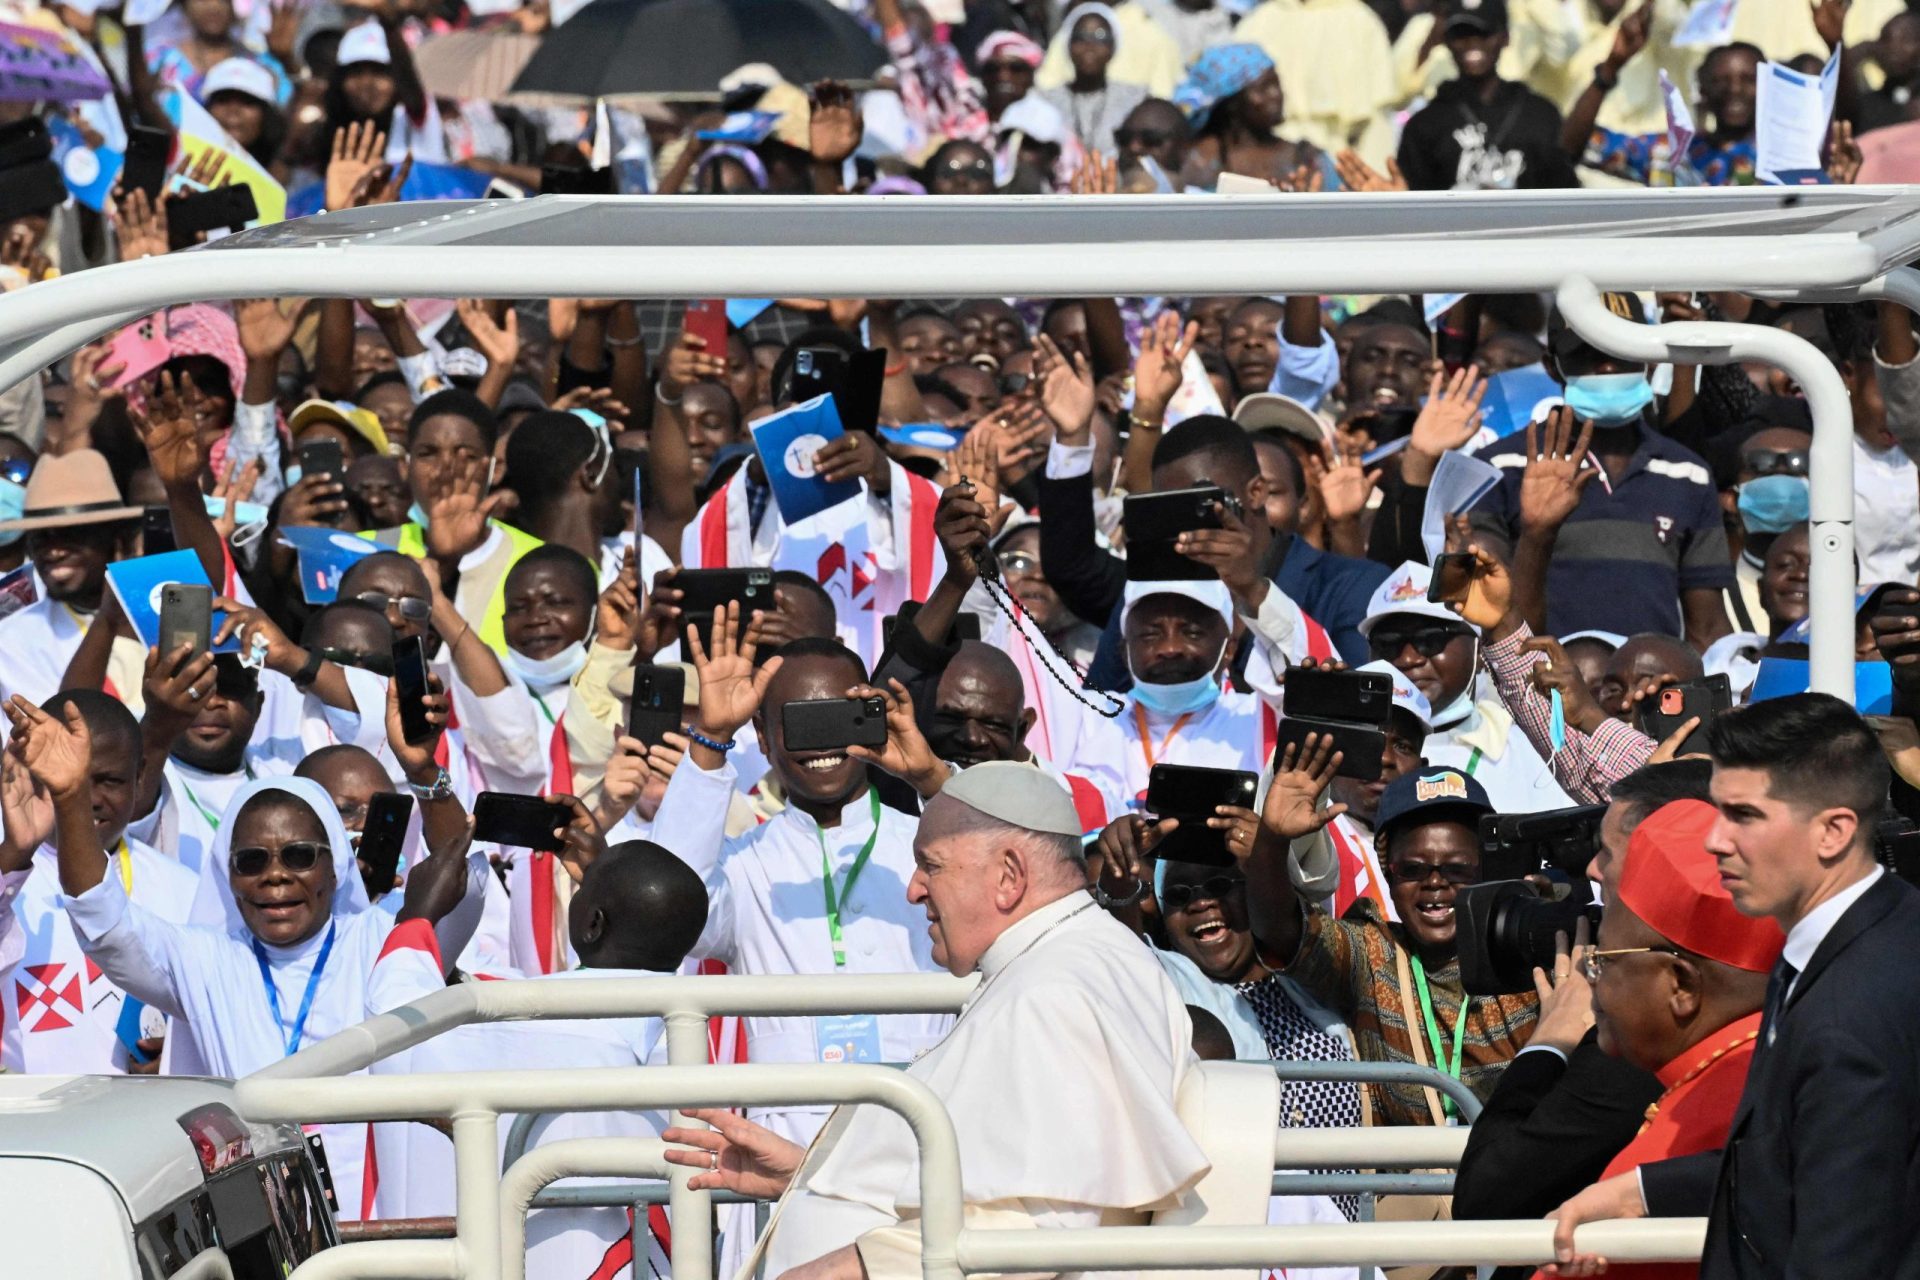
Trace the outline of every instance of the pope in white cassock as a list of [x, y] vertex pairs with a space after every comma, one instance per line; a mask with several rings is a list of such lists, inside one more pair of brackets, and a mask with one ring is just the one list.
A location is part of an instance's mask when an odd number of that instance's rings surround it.
[[[925, 911], [935, 961], [959, 977], [978, 972], [983, 979], [948, 1035], [907, 1070], [942, 1100], [957, 1130], [968, 1227], [1083, 1227], [1140, 1223], [1148, 1212], [1173, 1206], [1208, 1170], [1208, 1161], [1175, 1112], [1180, 1083], [1196, 1065], [1184, 1002], [1144, 946], [1089, 897], [1076, 810], [1064, 787], [1025, 765], [991, 761], [958, 774], [926, 806], [913, 847], [916, 865], [907, 896]], [[838, 1109], [810, 1152], [730, 1112], [692, 1111], [715, 1130], [669, 1129], [669, 1161], [704, 1170], [691, 1185], [788, 1196], [769, 1230], [767, 1275], [803, 1280], [919, 1276], [919, 1153], [906, 1123], [890, 1110], [863, 1105]]]

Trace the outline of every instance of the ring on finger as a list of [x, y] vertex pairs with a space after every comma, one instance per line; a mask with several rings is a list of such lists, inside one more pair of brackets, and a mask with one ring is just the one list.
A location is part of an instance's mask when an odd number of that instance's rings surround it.
[[720, 1166], [720, 1154], [717, 1149], [711, 1152], [711, 1169], [717, 1171]]

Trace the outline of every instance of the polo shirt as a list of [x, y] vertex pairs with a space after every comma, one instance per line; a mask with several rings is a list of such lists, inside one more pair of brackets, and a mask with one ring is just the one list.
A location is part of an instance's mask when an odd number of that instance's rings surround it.
[[[1641, 443], [1619, 480], [1609, 483], [1604, 474], [1586, 485], [1578, 507], [1561, 528], [1551, 558], [1547, 582], [1547, 631], [1558, 636], [1595, 628], [1630, 635], [1646, 632], [1683, 635], [1680, 592], [1696, 589], [1719, 591], [1735, 583], [1717, 492], [1708, 466], [1700, 456], [1643, 426]], [[1476, 455], [1502, 471], [1502, 483], [1484, 498], [1472, 517], [1476, 529], [1511, 543], [1518, 537], [1519, 491], [1526, 463], [1524, 436], [1517, 432], [1481, 449]]]

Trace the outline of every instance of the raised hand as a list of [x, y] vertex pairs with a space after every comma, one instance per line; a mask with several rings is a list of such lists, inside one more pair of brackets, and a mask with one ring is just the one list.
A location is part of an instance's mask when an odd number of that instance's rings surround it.
[[851, 698], [879, 697], [886, 707], [887, 741], [879, 751], [852, 744], [846, 748], [848, 755], [875, 765], [912, 785], [923, 801], [929, 799], [942, 788], [951, 775], [951, 770], [938, 759], [918, 727], [911, 698], [904, 685], [896, 679], [890, 681], [887, 689], [865, 684], [850, 687], [845, 694]]
[[326, 209], [334, 211], [355, 207], [355, 191], [364, 189], [361, 182], [384, 162], [388, 136], [371, 121], [356, 121], [333, 133], [331, 153], [325, 172], [324, 186]]
[[1518, 496], [1522, 531], [1555, 531], [1577, 508], [1584, 490], [1599, 472], [1593, 467], [1585, 465], [1593, 430], [1591, 421], [1581, 425], [1576, 438], [1574, 413], [1564, 405], [1550, 410], [1544, 426], [1530, 422], [1526, 430], [1527, 461]]
[[624, 550], [621, 569], [599, 598], [596, 607], [596, 626], [594, 643], [610, 649], [624, 650], [633, 648], [639, 627], [640, 597], [635, 548], [629, 546]]
[[[1331, 784], [1343, 760], [1343, 754], [1335, 750], [1332, 735], [1310, 734], [1299, 744], [1288, 743], [1276, 760], [1274, 778], [1262, 807], [1261, 824], [1263, 833], [1285, 842], [1318, 832], [1347, 810], [1345, 803], [1321, 807], [1318, 800]], [[1236, 857], [1244, 857], [1240, 850], [1234, 850]]]
[[1606, 61], [1616, 76], [1622, 67], [1647, 46], [1653, 14], [1653, 4], [1650, 0], [1625, 18], [1618, 29]]
[[682, 613], [679, 603], [684, 593], [673, 584], [679, 569], [671, 567], [657, 573], [651, 592], [647, 594], [638, 620], [635, 638], [637, 648], [636, 661], [649, 661], [674, 638]]
[[972, 480], [964, 476], [943, 491], [935, 510], [934, 523], [935, 533], [945, 557], [948, 573], [971, 580], [977, 576], [976, 559], [987, 548], [991, 534], [987, 507], [979, 501], [979, 491]]
[[450, 714], [451, 700], [437, 676], [429, 670], [427, 677], [428, 693], [422, 697], [431, 731], [421, 742], [413, 743], [407, 741], [401, 717], [397, 679], [388, 681], [386, 703], [386, 725], [388, 744], [407, 777], [423, 785], [430, 785], [438, 776], [439, 768], [435, 756]]
[[777, 1199], [785, 1190], [806, 1155], [805, 1149], [730, 1111], [719, 1109], [690, 1109], [683, 1113], [688, 1118], [713, 1126], [705, 1130], [677, 1126], [666, 1129], [660, 1137], [670, 1145], [664, 1152], [667, 1162], [701, 1171], [688, 1181], [693, 1190], [727, 1190], [758, 1199]]
[[1489, 632], [1499, 629], [1513, 611], [1514, 591], [1511, 576], [1504, 562], [1473, 540], [1469, 515], [1459, 514], [1446, 517], [1446, 548], [1448, 552], [1471, 554], [1474, 560], [1468, 593], [1465, 601], [1448, 606], [1471, 624]]
[[1399, 169], [1395, 158], [1389, 155], [1386, 161], [1388, 173], [1383, 176], [1366, 163], [1355, 150], [1348, 148], [1336, 154], [1334, 163], [1336, 172], [1344, 189], [1356, 192], [1409, 191], [1409, 185]]
[[1405, 462], [1406, 478], [1411, 482], [1425, 484], [1441, 456], [1468, 444], [1481, 429], [1481, 407], [1488, 385], [1475, 366], [1470, 365], [1449, 376], [1437, 369], [1430, 379], [1428, 399], [1421, 409], [1410, 432]]
[[129, 413], [135, 430], [148, 454], [152, 469], [165, 488], [197, 487], [208, 456], [202, 440], [201, 425], [210, 415], [207, 402], [191, 379], [164, 371], [158, 375], [144, 413]]
[[0, 840], [0, 872], [12, 872], [25, 869], [37, 849], [53, 837], [55, 820], [51, 799], [44, 787], [38, 784], [20, 754], [9, 747], [0, 756], [0, 819], [4, 819], [4, 836]]
[[1852, 0], [1817, 0], [1812, 7], [1812, 18], [1816, 31], [1831, 51], [1840, 47], [1844, 37], [1844, 27]]
[[145, 702], [143, 725], [148, 733], [171, 740], [188, 729], [198, 714], [205, 697], [216, 685], [214, 657], [210, 651], [194, 655], [192, 645], [182, 645], [163, 655], [157, 646], [148, 650], [142, 686]]
[[28, 284], [36, 283], [47, 278], [53, 271], [51, 259], [37, 249], [37, 238], [30, 226], [23, 224], [14, 227], [0, 243], [0, 267], [12, 268], [20, 273]]
[[279, 509], [278, 524], [284, 527], [298, 526], [336, 527], [338, 521], [349, 509], [345, 485], [340, 477], [315, 473], [305, 474], [288, 489]]
[[1584, 733], [1594, 733], [1609, 716], [1594, 697], [1584, 677], [1556, 638], [1549, 636], [1536, 636], [1524, 643], [1523, 651], [1543, 653], [1545, 660], [1531, 668], [1530, 679], [1534, 689], [1544, 694], [1557, 691], [1561, 694], [1563, 716], [1568, 726]]
[[64, 720], [57, 719], [17, 694], [3, 706], [14, 733], [8, 749], [16, 752], [35, 780], [57, 801], [77, 796], [89, 786], [92, 757], [91, 733], [78, 706], [70, 704], [64, 708]]
[[1070, 179], [1070, 193], [1076, 195], [1112, 195], [1118, 192], [1118, 157], [1107, 157], [1096, 151], [1088, 151]]
[[290, 641], [278, 625], [262, 610], [223, 596], [216, 596], [212, 603], [214, 610], [224, 612], [226, 616], [211, 638], [216, 649], [231, 639], [237, 640], [243, 657], [257, 646], [265, 646], [265, 668], [287, 675], [297, 672], [307, 661], [307, 651]]
[[485, 302], [473, 299], [461, 299], [455, 304], [458, 318], [477, 348], [488, 360], [491, 368], [511, 368], [518, 358], [521, 347], [515, 310], [510, 304], [506, 307], [503, 322], [496, 323]]
[[1042, 334], [1035, 338], [1035, 379], [1040, 385], [1040, 400], [1042, 407], [1055, 426], [1062, 444], [1082, 445], [1087, 442], [1096, 402], [1094, 380], [1086, 357], [1076, 351], [1069, 360], [1048, 335]]
[[775, 656], [756, 672], [754, 662], [756, 647], [750, 636], [740, 641], [740, 602], [730, 600], [725, 609], [714, 612], [710, 642], [704, 645], [697, 631], [689, 631], [691, 658], [699, 676], [699, 721], [702, 734], [720, 741], [730, 740], [735, 732], [751, 719], [762, 703], [767, 688], [783, 660]]
[[1325, 444], [1326, 464], [1319, 481], [1326, 519], [1330, 521], [1354, 520], [1361, 516], [1382, 475], [1381, 469], [1367, 470], [1362, 461], [1364, 453], [1356, 441], [1337, 446], [1332, 443]]
[[506, 491], [486, 492], [490, 459], [468, 458], [440, 467], [421, 503], [430, 520], [424, 534], [428, 555], [444, 564], [454, 564], [485, 542], [493, 518], [511, 501]]
[[1862, 150], [1854, 138], [1854, 127], [1850, 121], [1835, 120], [1830, 127], [1826, 174], [1833, 185], [1852, 185], [1856, 180], [1864, 161]]
[[1197, 341], [1198, 324], [1190, 321], [1183, 328], [1178, 313], [1169, 310], [1162, 312], [1142, 335], [1140, 350], [1134, 365], [1135, 404], [1134, 417], [1143, 422], [1160, 423], [1168, 405], [1183, 383], [1183, 363]]
[[667, 351], [660, 377], [660, 393], [669, 399], [677, 399], [687, 386], [700, 381], [724, 381], [728, 368], [725, 350], [715, 353], [707, 352], [704, 338], [683, 331], [674, 345]]
[[856, 151], [864, 136], [864, 122], [856, 99], [848, 86], [835, 81], [823, 80], [812, 84], [809, 94], [809, 152], [816, 164], [839, 165]]
[[230, 458], [224, 471], [210, 496], [223, 503], [219, 516], [212, 517], [213, 528], [224, 543], [230, 541], [239, 527], [238, 510], [240, 503], [250, 499], [254, 489], [266, 469], [263, 458], [253, 457], [242, 462], [239, 458]]
[[429, 855], [408, 869], [402, 907], [396, 915], [396, 923], [416, 919], [436, 923], [454, 910], [464, 898], [468, 887], [467, 854], [471, 846], [473, 826], [469, 816], [457, 839], [429, 850]]
[[1175, 542], [1176, 551], [1214, 570], [1236, 599], [1256, 608], [1265, 597], [1261, 584], [1265, 582], [1254, 547], [1250, 529], [1241, 516], [1223, 504], [1216, 501], [1214, 507], [1221, 521], [1220, 528], [1190, 530], [1179, 533]]
[[110, 216], [117, 232], [121, 261], [130, 261], [167, 254], [170, 246], [167, 212], [168, 195], [163, 193], [156, 199], [150, 198], [144, 189], [137, 188], [129, 192], [115, 191]]
[[270, 364], [277, 362], [293, 340], [296, 327], [305, 306], [305, 300], [298, 300], [291, 311], [284, 311], [278, 300], [270, 298], [235, 300], [234, 307], [235, 319], [243, 351], [249, 360]]

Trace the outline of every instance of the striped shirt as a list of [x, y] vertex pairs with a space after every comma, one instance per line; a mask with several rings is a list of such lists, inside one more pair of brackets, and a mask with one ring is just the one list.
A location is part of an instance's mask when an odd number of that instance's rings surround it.
[[[1300, 949], [1284, 972], [1346, 1020], [1362, 1061], [1408, 1063], [1416, 1061], [1404, 1010], [1411, 1008], [1417, 1020], [1421, 1017], [1417, 993], [1410, 990], [1402, 1000], [1395, 956], [1402, 944], [1398, 927], [1387, 922], [1372, 899], [1362, 898], [1340, 919], [1308, 909]], [[1468, 1011], [1459, 1078], [1482, 1100], [1490, 1096], [1508, 1062], [1528, 1042], [1540, 1008], [1535, 993], [1466, 998], [1457, 959], [1425, 973], [1436, 1023], [1447, 1055], [1452, 1053], [1455, 1025], [1464, 1000]], [[1433, 1123], [1425, 1091], [1417, 1085], [1371, 1085], [1376, 1125], [1423, 1125]], [[1423, 1056], [1430, 1065], [1437, 1059], [1422, 1027]]]
[[1535, 689], [1531, 681], [1531, 671], [1546, 659], [1546, 654], [1524, 650], [1533, 634], [1524, 622], [1509, 638], [1484, 644], [1483, 657], [1505, 706], [1539, 754], [1550, 761], [1555, 776], [1570, 797], [1580, 804], [1608, 803], [1613, 782], [1645, 765], [1658, 744], [1622, 720], [1608, 718], [1591, 735], [1567, 725], [1564, 746], [1556, 753], [1551, 742], [1549, 698]]
[[[1597, 628], [1629, 635], [1648, 632], [1682, 636], [1681, 593], [1692, 590], [1720, 591], [1734, 582], [1718, 492], [1706, 463], [1693, 452], [1643, 426], [1639, 447], [1617, 480], [1602, 474], [1585, 487], [1578, 506], [1557, 534], [1547, 577], [1548, 632], [1557, 636]], [[1526, 463], [1524, 435], [1508, 435], [1475, 455], [1503, 471], [1502, 483], [1484, 498], [1471, 516], [1476, 532], [1493, 535], [1511, 546], [1519, 534], [1519, 492]]]

